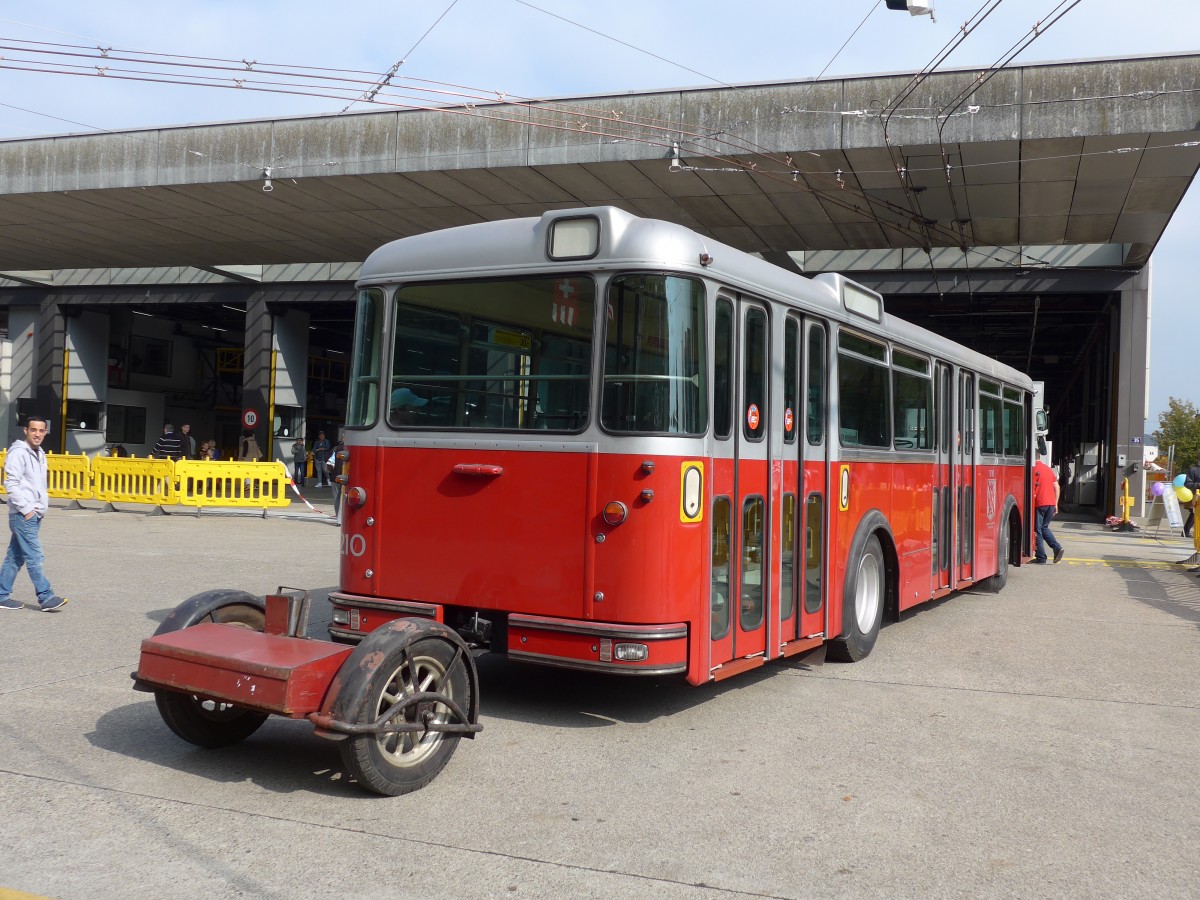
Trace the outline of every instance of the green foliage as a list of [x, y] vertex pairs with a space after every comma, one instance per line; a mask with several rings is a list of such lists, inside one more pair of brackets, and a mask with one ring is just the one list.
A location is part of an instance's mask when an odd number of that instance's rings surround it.
[[1194, 403], [1169, 397], [1167, 411], [1160, 414], [1159, 427], [1153, 434], [1159, 446], [1160, 463], [1165, 465], [1167, 450], [1171, 444], [1175, 444], [1175, 472], [1185, 471], [1200, 459], [1200, 411]]

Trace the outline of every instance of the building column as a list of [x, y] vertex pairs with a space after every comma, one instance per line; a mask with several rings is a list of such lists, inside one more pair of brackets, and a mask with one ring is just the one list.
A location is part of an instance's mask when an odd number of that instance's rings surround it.
[[[1122, 287], [1120, 294], [1120, 327], [1117, 332], [1120, 343], [1117, 349], [1118, 370], [1116, 376], [1114, 405], [1115, 451], [1109, 466], [1114, 473], [1112, 515], [1121, 515], [1119, 503], [1123, 478], [1129, 477], [1129, 490], [1135, 502], [1129, 514], [1139, 516], [1144, 515], [1145, 478], [1143, 450], [1149, 403], [1149, 369], [1151, 290], [1152, 280], [1151, 265], [1147, 264]], [[1118, 465], [1122, 455], [1125, 459], [1125, 467]]]
[[243, 353], [243, 408], [249, 410], [254, 410], [257, 416], [257, 422], [252, 431], [260, 449], [268, 459], [271, 452], [271, 382], [274, 321], [262, 291], [257, 291], [248, 298], [245, 316], [245, 339]]

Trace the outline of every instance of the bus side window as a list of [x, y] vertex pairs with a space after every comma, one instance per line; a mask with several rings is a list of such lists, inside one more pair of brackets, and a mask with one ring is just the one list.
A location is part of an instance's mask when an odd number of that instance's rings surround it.
[[732, 430], [733, 373], [733, 316], [731, 303], [722, 297], [717, 303], [715, 330], [714, 415], [714, 433], [717, 438], [728, 438]]

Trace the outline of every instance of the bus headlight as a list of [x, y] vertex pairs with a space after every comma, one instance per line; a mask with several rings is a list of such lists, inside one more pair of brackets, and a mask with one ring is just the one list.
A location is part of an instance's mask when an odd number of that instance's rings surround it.
[[648, 657], [648, 645], [640, 643], [617, 643], [614, 647], [614, 654], [616, 659], [622, 661], [645, 661]]

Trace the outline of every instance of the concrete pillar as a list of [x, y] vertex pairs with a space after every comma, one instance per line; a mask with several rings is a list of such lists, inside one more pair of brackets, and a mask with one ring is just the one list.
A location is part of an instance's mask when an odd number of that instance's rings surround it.
[[[1128, 477], [1130, 493], [1138, 501], [1129, 514], [1137, 516], [1144, 515], [1145, 477], [1143, 459], [1143, 443], [1149, 406], [1149, 376], [1150, 320], [1152, 273], [1149, 264], [1127, 281], [1120, 294], [1119, 328], [1113, 331], [1119, 342], [1117, 349], [1118, 368], [1115, 381], [1115, 452], [1111, 465], [1114, 475], [1113, 502], [1116, 507], [1111, 514], [1120, 515], [1119, 502], [1122, 478]], [[1118, 464], [1120, 455], [1125, 457], [1126, 465], [1123, 470]]]
[[272, 459], [282, 459], [290, 465], [292, 459], [291, 448], [297, 436], [305, 437], [305, 411], [307, 407], [307, 384], [310, 314], [306, 311], [294, 309], [274, 316], [274, 332], [275, 364], [273, 405], [275, 418], [282, 418], [287, 434], [279, 433], [273, 436]]
[[254, 410], [257, 415], [257, 423], [253, 429], [257, 443], [265, 457], [271, 453], [270, 429], [270, 410], [273, 336], [273, 317], [261, 292], [256, 292], [248, 298], [245, 319], [245, 339], [243, 357], [243, 408]]

